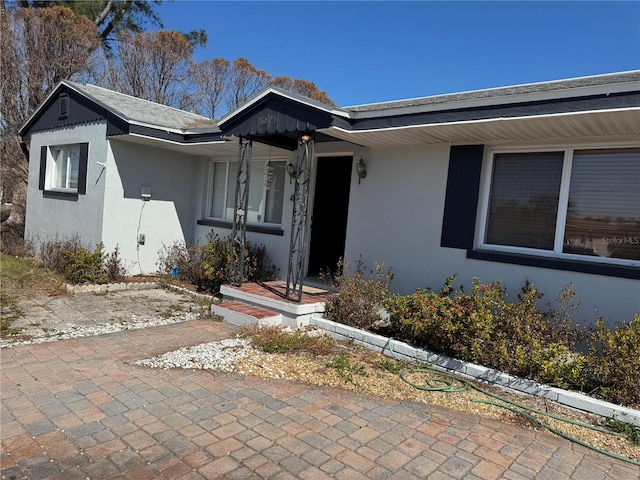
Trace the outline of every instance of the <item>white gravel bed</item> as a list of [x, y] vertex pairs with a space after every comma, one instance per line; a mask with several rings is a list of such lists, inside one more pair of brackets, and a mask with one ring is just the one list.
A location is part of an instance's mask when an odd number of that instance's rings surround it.
[[198, 318], [198, 314], [194, 312], [190, 312], [180, 316], [173, 316], [165, 318], [157, 317], [136, 319], [135, 317], [130, 321], [120, 321], [116, 323], [103, 324], [99, 325], [80, 325], [68, 323], [61, 327], [52, 328], [44, 334], [39, 336], [34, 336], [25, 340], [16, 339], [14, 340], [10, 337], [0, 339], [0, 349], [14, 346], [23, 345], [39, 344], [61, 340], [108, 334], [128, 330], [135, 330], [145, 328], [178, 323]]
[[235, 371], [235, 363], [239, 360], [248, 356], [254, 352], [254, 348], [250, 344], [250, 340], [241, 338], [233, 338], [215, 342], [211, 342], [183, 348], [154, 357], [133, 362], [136, 365], [157, 368], [210, 369], [229, 373]]

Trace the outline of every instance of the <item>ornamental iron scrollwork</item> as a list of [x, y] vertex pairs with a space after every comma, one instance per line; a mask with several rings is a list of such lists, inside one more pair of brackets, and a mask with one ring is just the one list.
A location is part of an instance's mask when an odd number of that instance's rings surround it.
[[249, 195], [250, 175], [250, 169], [252, 153], [252, 140], [240, 137], [237, 163], [235, 197], [233, 219], [231, 250], [231, 262], [229, 272], [229, 280], [232, 285], [241, 286], [244, 279], [244, 265], [246, 242], [246, 227]]
[[309, 197], [311, 174], [311, 165], [314, 152], [314, 137], [306, 132], [299, 136], [297, 151], [297, 158], [294, 179], [293, 212], [287, 277], [286, 294], [287, 299], [301, 302], [302, 298], [303, 278], [305, 270], [307, 243], [306, 238], [307, 234]]

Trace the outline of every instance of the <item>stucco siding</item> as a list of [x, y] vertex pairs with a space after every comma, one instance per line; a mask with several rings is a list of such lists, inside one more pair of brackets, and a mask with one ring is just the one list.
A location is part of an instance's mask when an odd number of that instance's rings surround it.
[[376, 262], [392, 268], [395, 276], [393, 287], [396, 291], [405, 293], [431, 284], [430, 278], [440, 278], [442, 272], [451, 273], [449, 266], [455, 263], [460, 254], [457, 250], [439, 251], [446, 185], [449, 149], [446, 144], [421, 148], [415, 147], [370, 150], [366, 158], [367, 176], [359, 185], [355, 178], [352, 182], [345, 256], [352, 265], [360, 256], [367, 266], [372, 267]]
[[[195, 221], [194, 213], [196, 200], [194, 189], [198, 181], [199, 158], [167, 150], [144, 146], [115, 138], [110, 140], [107, 167], [107, 185], [105, 193], [103, 240], [108, 251], [118, 245], [123, 258], [132, 273], [152, 273], [157, 271], [158, 252], [176, 241], [192, 242], [194, 237]], [[149, 186], [151, 197], [149, 201], [142, 201], [141, 188]], [[145, 234], [145, 244], [138, 246], [137, 238], [141, 234]]]
[[[105, 180], [103, 167], [96, 162], [105, 163], [107, 155], [106, 124], [102, 122], [88, 125], [69, 127], [32, 134], [29, 152], [29, 171], [25, 233], [26, 238], [37, 242], [57, 237], [62, 238], [78, 235], [85, 245], [92, 248], [101, 241]], [[45, 196], [39, 188], [40, 152], [43, 147], [84, 143], [89, 142], [87, 166], [86, 194], [81, 194], [74, 198], [54, 198]]]
[[[290, 237], [293, 202], [289, 200], [294, 191], [295, 186], [286, 176], [281, 227], [283, 234], [279, 235], [247, 231], [247, 239], [254, 245], [264, 245], [268, 254], [278, 271], [279, 278], [286, 278]], [[196, 207], [194, 213], [198, 219], [204, 219], [206, 214], [206, 204], [208, 196], [209, 180], [209, 160], [204, 160], [199, 166], [199, 170], [196, 194], [197, 199], [195, 203]], [[231, 228], [202, 225], [196, 225], [195, 240], [201, 245], [206, 243], [206, 236], [212, 231], [222, 238], [230, 237], [232, 233]], [[286, 157], [287, 162], [295, 160], [295, 153], [289, 153]], [[260, 161], [264, 158], [255, 158]]]
[[358, 185], [356, 178], [352, 182], [345, 257], [352, 264], [361, 256], [366, 265], [371, 267], [377, 262], [393, 268], [394, 277], [392, 289], [399, 293], [409, 293], [418, 288], [430, 287], [438, 291], [446, 276], [457, 273], [456, 287], [463, 285], [468, 290], [475, 275], [483, 281], [500, 280], [507, 289], [508, 295], [514, 300], [527, 279], [546, 295], [540, 305], [543, 309], [549, 301], [554, 305], [558, 294], [565, 285], [572, 283], [582, 303], [580, 311], [574, 320], [592, 322], [601, 314], [609, 323], [619, 320], [630, 320], [634, 313], [640, 312], [640, 282], [636, 280], [471, 259], [466, 258], [466, 250], [440, 247], [449, 155], [449, 145], [379, 149], [371, 149], [366, 157], [367, 177]]

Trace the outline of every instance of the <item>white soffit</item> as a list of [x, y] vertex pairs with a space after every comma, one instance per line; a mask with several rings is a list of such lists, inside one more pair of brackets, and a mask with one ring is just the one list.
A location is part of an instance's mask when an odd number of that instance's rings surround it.
[[[151, 147], [174, 151], [182, 154], [207, 157], [219, 157], [227, 159], [236, 159], [239, 147], [237, 138], [232, 138], [226, 141], [191, 143], [181, 143], [140, 135], [130, 134], [111, 137], [111, 140], [119, 140]], [[282, 157], [288, 153], [284, 150], [274, 147], [271, 148], [267, 145], [256, 142], [253, 142], [253, 157], [263, 157], [267, 158], [269, 155]]]
[[552, 115], [535, 117], [504, 118], [454, 123], [433, 124], [360, 131], [350, 131], [333, 127], [324, 132], [333, 137], [370, 147], [379, 146], [427, 144], [445, 143], [460, 144], [481, 144], [499, 142], [611, 136], [631, 137], [630, 141], [640, 137], [640, 108], [632, 108], [627, 110], [601, 111]]

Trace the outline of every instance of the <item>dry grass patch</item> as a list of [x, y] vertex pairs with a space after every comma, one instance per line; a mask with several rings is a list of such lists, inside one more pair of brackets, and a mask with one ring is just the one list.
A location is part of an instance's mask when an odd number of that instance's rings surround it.
[[54, 273], [46, 269], [41, 266], [41, 261], [35, 258], [16, 257], [4, 254], [0, 254], [0, 269], [2, 281], [1, 284], [2, 291], [7, 295], [13, 296], [21, 300], [25, 300], [47, 296], [57, 296], [67, 294], [62, 276]]

